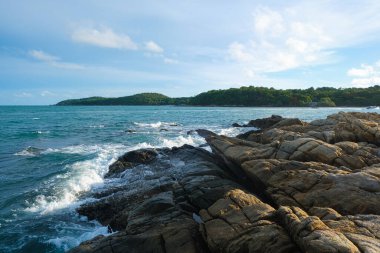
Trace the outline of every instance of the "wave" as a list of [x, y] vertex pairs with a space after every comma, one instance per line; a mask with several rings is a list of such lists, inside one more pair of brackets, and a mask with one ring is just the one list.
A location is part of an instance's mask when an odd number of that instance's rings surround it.
[[179, 126], [179, 124], [175, 122], [165, 122], [157, 121], [159, 122], [151, 123], [144, 123], [134, 122], [134, 124], [140, 127], [150, 128], [154, 128], [167, 127]]
[[43, 131], [39, 130], [35, 132], [38, 134], [48, 134], [51, 132], [49, 131]]
[[241, 132], [239, 128], [233, 127], [229, 127], [231, 128], [224, 128], [217, 131], [216, 132], [217, 134], [222, 135], [228, 136], [230, 137], [238, 135]]
[[108, 232], [108, 228], [109, 227], [100, 225], [99, 223], [95, 221], [94, 223], [95, 227], [90, 229], [79, 227], [81, 226], [63, 227], [57, 228], [57, 230], [62, 231], [63, 229], [67, 231], [73, 231], [77, 230], [77, 232], [83, 232], [82, 234], [78, 236], [76, 232], [72, 235], [67, 235], [47, 240], [46, 243], [52, 244], [53, 245], [57, 248], [66, 252], [67, 251], [72, 248], [78, 246], [81, 242], [89, 240], [97, 236], [101, 235], [105, 236], [112, 235]]
[[56, 176], [49, 181], [48, 187], [52, 189], [52, 193], [48, 195], [38, 195], [30, 206], [24, 209], [29, 212], [37, 212], [44, 214], [54, 211], [69, 207], [74, 208], [88, 200], [79, 201], [78, 197], [82, 193], [90, 190], [95, 185], [101, 185], [103, 182], [103, 177], [105, 173], [107, 173], [109, 164], [116, 160], [125, 150], [125, 146], [115, 144], [117, 145], [108, 145], [98, 146], [99, 150], [96, 158], [89, 160], [77, 162], [70, 165], [66, 165], [67, 172]]
[[106, 126], [102, 124], [98, 125], [92, 125], [88, 126], [91, 128], [103, 128]]
[[45, 150], [43, 149], [38, 148], [30, 146], [25, 149], [21, 151], [14, 154], [14, 155], [21, 156], [27, 156], [32, 157], [36, 156], [40, 154]]
[[159, 138], [160, 143], [159, 146], [162, 147], [166, 147], [170, 148], [174, 147], [178, 147], [182, 146], [186, 144], [196, 146], [198, 146], [205, 143], [204, 139], [199, 136], [195, 135], [197, 136], [187, 135], [189, 136], [179, 136], [171, 139], [165, 138]]
[[50, 154], [54, 153], [69, 154], [73, 154], [86, 155], [95, 153], [101, 151], [102, 147], [101, 145], [73, 145], [75, 146], [71, 146], [60, 148], [48, 148], [46, 149], [34, 147], [30, 146], [23, 150], [19, 152], [15, 153], [15, 155], [22, 156], [33, 156]]

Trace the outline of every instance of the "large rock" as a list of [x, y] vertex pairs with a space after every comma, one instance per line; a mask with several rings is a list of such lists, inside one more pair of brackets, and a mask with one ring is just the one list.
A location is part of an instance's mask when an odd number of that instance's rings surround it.
[[111, 166], [105, 186], [90, 195], [96, 200], [78, 207], [79, 213], [108, 226], [113, 230], [120, 231], [107, 236], [100, 236], [82, 244], [71, 251], [76, 253], [109, 252], [266, 252], [345, 252], [349, 253], [364, 252], [372, 253], [380, 252], [380, 142], [379, 134], [380, 116], [376, 114], [352, 113], [338, 113], [321, 120], [306, 123], [296, 119], [285, 119], [279, 116], [253, 121], [252, 125], [262, 129], [249, 132], [236, 138], [221, 136], [207, 130], [198, 130], [198, 134], [205, 137], [213, 153], [186, 145], [180, 148], [152, 150], [140, 150], [127, 153]]
[[330, 228], [326, 225], [316, 216], [310, 216], [301, 209], [296, 207], [280, 207], [278, 212], [286, 228], [293, 239], [302, 250], [303, 252], [314, 253], [360, 253], [359, 249], [343, 234]]
[[244, 192], [240, 190], [232, 190], [226, 194], [224, 198], [220, 199], [207, 209], [200, 212], [201, 217], [204, 222], [201, 227], [202, 234], [209, 247], [212, 252], [271, 252], [275, 253], [286, 252], [299, 252], [297, 246], [293, 243], [288, 234], [276, 220], [276, 212], [274, 208], [269, 205], [264, 203], [253, 195]]
[[78, 208], [78, 212], [82, 215], [86, 215], [89, 219], [96, 219], [104, 225], [108, 225], [112, 230], [122, 231], [112, 235], [87, 242], [72, 250], [72, 252], [170, 252], [208, 252], [208, 247], [202, 241], [198, 223], [194, 220], [200, 209], [207, 208], [231, 190], [242, 186], [231, 180], [229, 173], [219, 166], [213, 155], [205, 150], [185, 145], [179, 148], [156, 150], [161, 159], [150, 160], [147, 165], [144, 161], [129, 168], [128, 171], [112, 174], [115, 178], [121, 181], [119, 186], [113, 186], [93, 195], [99, 199], [91, 203], [85, 204]]
[[106, 178], [116, 174], [119, 174], [125, 170], [125, 169], [130, 168], [136, 165], [141, 164], [146, 164], [150, 162], [156, 157], [158, 153], [153, 149], [139, 149], [141, 150], [136, 150], [128, 152], [122, 156], [118, 158], [119, 159], [109, 166], [109, 170], [107, 174], [105, 176]]
[[309, 123], [302, 122], [302, 124], [295, 122], [291, 122], [287, 124], [279, 125], [281, 124], [274, 125], [261, 133], [253, 133], [248, 136], [243, 136], [248, 140], [264, 143], [269, 143], [278, 140], [292, 140], [298, 138], [314, 138], [329, 143], [333, 143], [345, 141], [358, 142], [365, 142], [377, 145], [380, 145], [380, 115], [375, 113], [365, 113], [353, 112], [349, 113], [341, 112], [329, 116], [325, 119], [316, 120]]

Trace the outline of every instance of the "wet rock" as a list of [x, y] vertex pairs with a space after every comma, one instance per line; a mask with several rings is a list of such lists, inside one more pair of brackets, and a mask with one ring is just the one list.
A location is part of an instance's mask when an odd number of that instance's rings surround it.
[[[212, 154], [202, 149], [186, 145], [179, 148], [154, 150], [161, 158], [155, 159], [146, 164], [141, 163], [130, 168], [130, 178], [121, 177], [120, 180], [125, 180], [125, 185], [118, 187], [112, 191], [108, 189], [103, 193], [97, 193], [100, 199], [91, 203], [82, 205], [78, 210], [80, 214], [85, 215], [90, 219], [96, 219], [104, 225], [110, 225], [114, 231], [122, 231], [115, 234], [82, 244], [71, 252], [109, 252], [111, 247], [114, 252], [178, 252], [178, 250], [186, 252], [209, 252], [207, 245], [203, 241], [199, 229], [199, 225], [193, 218], [193, 214], [198, 213], [201, 208], [207, 208], [231, 190], [242, 186], [234, 182], [226, 171], [220, 167]], [[144, 169], [150, 172], [145, 174]], [[115, 173], [113, 176], [118, 177]]]
[[306, 123], [296, 119], [285, 119], [279, 116], [253, 121], [254, 126], [262, 128], [233, 138], [218, 135], [208, 130], [197, 130], [198, 134], [205, 138], [213, 153], [186, 145], [179, 148], [135, 151], [127, 153], [111, 166], [107, 177], [113, 177], [112, 186], [93, 193], [92, 197], [97, 199], [78, 208], [79, 213], [110, 227], [115, 233], [108, 236], [100, 236], [82, 244], [71, 251], [76, 253], [93, 252], [304, 252], [380, 252], [380, 144], [379, 132], [380, 116], [376, 114], [352, 113], [338, 113], [321, 120]]
[[131, 133], [136, 133], [136, 130], [130, 129], [129, 129], [124, 132]]
[[113, 175], [117, 174], [123, 171], [128, 168], [132, 167], [137, 164], [146, 164], [152, 161], [157, 156], [157, 152], [153, 149], [141, 149], [143, 150], [139, 150], [131, 151], [118, 158], [118, 160], [109, 166], [109, 170], [105, 177], [109, 177]]
[[232, 126], [233, 127], [241, 127], [243, 126], [237, 123], [233, 123]]
[[213, 132], [205, 129], [197, 129], [196, 131], [198, 134], [199, 135], [204, 138], [208, 138], [206, 137], [211, 136], [217, 135]]
[[189, 130], [188, 132], [187, 130], [187, 135], [191, 135], [196, 133], [196, 130]]

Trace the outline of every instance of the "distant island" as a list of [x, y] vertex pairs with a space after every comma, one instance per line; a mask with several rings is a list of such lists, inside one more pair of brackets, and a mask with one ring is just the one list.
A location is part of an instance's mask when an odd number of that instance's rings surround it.
[[178, 105], [201, 106], [254, 106], [297, 107], [309, 106], [318, 107], [351, 106], [371, 106], [380, 104], [380, 86], [376, 85], [368, 88], [333, 88], [329, 87], [300, 89], [290, 89], [282, 90], [271, 88], [250, 86], [248, 87], [233, 88], [222, 90], [213, 90], [201, 93], [192, 97], [187, 97], [173, 98], [157, 93], [142, 93], [134, 95], [114, 98], [98, 97], [65, 100], [55, 104], [59, 106], [65, 106], [124, 105]]

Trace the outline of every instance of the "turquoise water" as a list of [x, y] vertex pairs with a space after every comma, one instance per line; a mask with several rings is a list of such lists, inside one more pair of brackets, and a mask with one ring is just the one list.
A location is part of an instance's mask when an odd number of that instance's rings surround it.
[[113, 183], [103, 179], [109, 164], [126, 151], [147, 147], [180, 146], [184, 144], [199, 145], [205, 141], [195, 134], [188, 135], [187, 132], [199, 128], [205, 128], [221, 134], [232, 136], [249, 129], [230, 128], [232, 123], [246, 123], [252, 119], [266, 117], [277, 114], [288, 117], [296, 117], [308, 121], [326, 116], [339, 111], [368, 111], [362, 108], [253, 108], [148, 106], [81, 107], [27, 106], [0, 106], [0, 252], [63, 252], [94, 236], [107, 233], [107, 228], [76, 214], [75, 209], [79, 204], [92, 200], [85, 194]]

